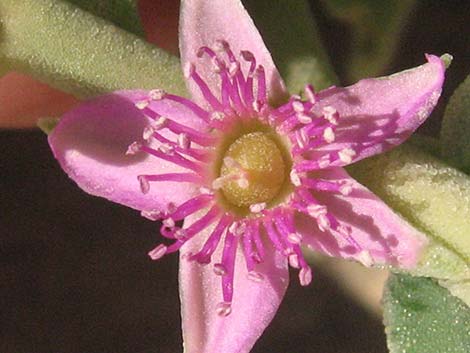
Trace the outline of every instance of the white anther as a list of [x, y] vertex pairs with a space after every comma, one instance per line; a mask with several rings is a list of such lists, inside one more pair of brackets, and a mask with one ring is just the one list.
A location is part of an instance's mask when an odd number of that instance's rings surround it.
[[185, 230], [183, 229], [177, 229], [174, 233], [174, 235], [175, 239], [179, 240], [183, 240], [187, 238], [186, 237], [187, 235]]
[[338, 115], [337, 110], [331, 106], [327, 106], [323, 108], [323, 114], [324, 118], [332, 124], [334, 125], [338, 125], [338, 119], [337, 121]]
[[226, 317], [231, 314], [232, 309], [231, 308], [231, 303], [227, 302], [219, 302], [216, 307], [216, 314], [222, 317]]
[[320, 215], [317, 219], [318, 229], [319, 227], [320, 231], [325, 232], [325, 231], [330, 229], [331, 227], [330, 221], [326, 215]]
[[246, 224], [244, 223], [233, 222], [228, 228], [229, 232], [236, 236], [240, 236], [244, 234], [246, 229]]
[[199, 190], [200, 193], [204, 195], [213, 195], [213, 191], [210, 188], [206, 187], [200, 187]]
[[264, 276], [260, 272], [254, 271], [250, 271], [247, 276], [249, 280], [259, 283], [263, 281], [264, 280]]
[[323, 168], [321, 169], [328, 167], [330, 164], [330, 160], [328, 156], [325, 156], [321, 158], [318, 162], [318, 163], [319, 168]]
[[294, 233], [292, 233], [288, 234], [287, 239], [290, 243], [295, 244], [299, 244], [301, 243], [303, 238], [302, 235], [296, 232]]
[[352, 158], [356, 155], [356, 153], [353, 149], [349, 148], [346, 148], [337, 153], [341, 161], [348, 164], [352, 162]]
[[357, 260], [365, 266], [368, 267], [370, 267], [374, 265], [374, 260], [371, 255], [369, 251], [365, 250], [363, 250], [359, 252], [359, 253], [356, 257]]
[[261, 203], [259, 203], [253, 204], [249, 206], [250, 212], [255, 213], [259, 213], [263, 211], [266, 207], [267, 206], [265, 202]]
[[139, 152], [140, 152], [142, 145], [141, 143], [137, 142], [133, 142], [133, 143], [129, 145], [125, 154], [128, 155], [134, 155]]
[[149, 104], [149, 101], [147, 100], [142, 100], [140, 101], [139, 101], [134, 104], [137, 109], [142, 110], [146, 108]]
[[225, 118], [225, 114], [221, 112], [217, 111], [215, 111], [211, 113], [210, 118], [213, 121], [223, 121]]
[[150, 185], [148, 179], [143, 175], [139, 175], [137, 178], [140, 184], [141, 193], [146, 194], [148, 193], [150, 189]]
[[350, 182], [345, 182], [340, 186], [339, 190], [341, 194], [346, 196], [351, 194], [352, 190], [353, 192], [353, 187]]
[[295, 169], [292, 169], [290, 173], [290, 179], [293, 185], [296, 186], [300, 186], [301, 184], [301, 180], [299, 175]]
[[240, 67], [238, 62], [231, 62], [228, 68], [229, 74], [232, 77], [236, 74]]
[[164, 127], [168, 119], [166, 118], [167, 117], [161, 116], [151, 125], [155, 128], [153, 129], [159, 130]]
[[170, 217], [165, 219], [162, 222], [163, 226], [165, 226], [167, 228], [174, 228], [175, 226], [175, 221]]
[[292, 103], [292, 107], [296, 113], [301, 113], [305, 111], [304, 106], [302, 102], [300, 101], [295, 101]]
[[299, 259], [297, 254], [293, 253], [288, 255], [288, 259], [289, 265], [293, 268], [299, 269], [298, 268], [300, 267], [299, 263]]
[[152, 221], [156, 221], [160, 219], [162, 216], [163, 215], [161, 211], [157, 210], [145, 210], [141, 211], [141, 216]]
[[177, 142], [178, 146], [184, 149], [188, 149], [190, 146], [190, 141], [186, 133], [180, 133], [177, 138]]
[[150, 91], [149, 94], [150, 99], [155, 100], [160, 100], [164, 98], [166, 94], [167, 93], [163, 90], [161, 89], [154, 89]]
[[312, 280], [312, 272], [310, 267], [306, 266], [307, 267], [302, 267], [300, 271], [299, 272], [299, 279], [301, 286], [306, 286], [310, 284]]
[[331, 127], [327, 127], [323, 132], [323, 136], [324, 140], [328, 143], [331, 143], [335, 141], [335, 134], [332, 128]]
[[255, 100], [252, 105], [254, 111], [259, 113], [260, 112], [262, 107], [262, 103], [260, 101], [256, 100]]
[[174, 147], [168, 143], [162, 143], [158, 146], [158, 150], [165, 154], [169, 155], [173, 155], [174, 153]]
[[213, 269], [214, 273], [219, 276], [223, 276], [226, 275], [227, 272], [225, 266], [223, 264], [217, 263], [215, 265], [214, 263]]
[[310, 216], [316, 218], [317, 218], [323, 215], [326, 215], [327, 211], [327, 207], [323, 205], [315, 204], [309, 204], [307, 207], [307, 211]]
[[148, 253], [148, 256], [153, 260], [157, 260], [164, 256], [166, 254], [167, 248], [165, 245], [161, 244], [159, 245]]
[[195, 70], [195, 65], [192, 63], [189, 62], [185, 64], [183, 71], [185, 78], [188, 79], [194, 74]]
[[155, 130], [152, 125], [150, 125], [145, 127], [142, 134], [142, 138], [147, 141], [152, 137], [155, 132]]
[[311, 85], [306, 85], [304, 91], [305, 89], [305, 94], [310, 103], [315, 104], [316, 102], [316, 97], [313, 86]]
[[296, 115], [299, 122], [303, 124], [310, 124], [312, 122], [312, 118], [307, 115], [303, 113], [297, 113]]
[[304, 129], [298, 129], [300, 130], [296, 130], [295, 135], [297, 143], [300, 148], [305, 148], [308, 143], [309, 139]]

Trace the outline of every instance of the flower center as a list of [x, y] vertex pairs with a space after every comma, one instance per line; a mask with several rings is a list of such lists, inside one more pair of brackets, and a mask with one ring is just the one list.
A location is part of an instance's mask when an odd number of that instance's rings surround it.
[[270, 202], [278, 195], [285, 180], [286, 174], [286, 164], [279, 146], [267, 132], [252, 132], [243, 135], [236, 139], [228, 148], [225, 153], [220, 171], [220, 176], [219, 180], [223, 183], [221, 187], [223, 194], [228, 202], [238, 207], [246, 207], [257, 204]]

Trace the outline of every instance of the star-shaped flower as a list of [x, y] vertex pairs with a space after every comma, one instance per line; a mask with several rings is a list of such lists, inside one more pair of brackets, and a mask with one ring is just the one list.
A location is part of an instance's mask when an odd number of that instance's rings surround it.
[[251, 19], [239, 1], [212, 1], [193, 0], [183, 2], [180, 39], [182, 64], [192, 98], [188, 99], [157, 89], [150, 91], [121, 91], [85, 102], [64, 116], [49, 138], [51, 148], [63, 168], [85, 191], [139, 210], [146, 218], [162, 221], [161, 233], [165, 240], [148, 253], [153, 260], [170, 253], [180, 251], [180, 282], [185, 350], [190, 353], [248, 352], [275, 314], [288, 284], [288, 265], [297, 269], [300, 283], [307, 286], [312, 280], [312, 272], [302, 254], [302, 246], [333, 256], [357, 260], [366, 265], [385, 264], [406, 268], [412, 267], [417, 263], [420, 251], [426, 242], [424, 236], [395, 214], [371, 192], [350, 177], [342, 167], [401, 143], [424, 121], [438, 100], [444, 77], [444, 63], [436, 56], [427, 56], [428, 63], [409, 71], [385, 78], [363, 80], [352, 86], [344, 88], [333, 87], [317, 93], [312, 86], [305, 87], [304, 97], [287, 95], [283, 82]]

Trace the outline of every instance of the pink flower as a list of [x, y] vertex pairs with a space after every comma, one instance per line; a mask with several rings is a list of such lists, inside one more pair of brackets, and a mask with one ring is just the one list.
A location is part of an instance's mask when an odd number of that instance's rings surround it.
[[180, 37], [182, 61], [192, 100], [156, 89], [151, 91], [121, 91], [86, 102], [66, 114], [49, 138], [51, 148], [65, 171], [87, 192], [140, 210], [145, 217], [162, 221], [161, 235], [166, 239], [148, 254], [153, 260], [180, 250], [180, 283], [185, 351], [191, 353], [248, 352], [275, 314], [288, 284], [288, 265], [298, 269], [300, 283], [307, 286], [312, 279], [312, 273], [301, 252], [301, 245], [332, 256], [358, 260], [366, 265], [385, 264], [406, 268], [415, 266], [425, 242], [424, 236], [395, 214], [371, 192], [350, 177], [342, 167], [364, 158], [384, 151], [402, 142], [424, 121], [438, 100], [444, 77], [444, 63], [436, 56], [427, 56], [428, 63], [414, 69], [387, 78], [363, 80], [347, 88], [332, 87], [317, 94], [310, 85], [305, 88], [305, 100], [295, 95], [287, 99], [283, 82], [252, 21], [239, 1], [211, 1], [193, 0], [183, 2]]

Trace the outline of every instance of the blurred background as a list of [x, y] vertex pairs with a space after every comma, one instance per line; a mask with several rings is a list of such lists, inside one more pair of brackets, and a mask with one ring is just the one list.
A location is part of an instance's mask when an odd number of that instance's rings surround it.
[[[0, 130], [0, 147], [0, 353], [95, 352], [182, 352], [177, 281], [177, 256], [169, 256], [154, 263], [145, 255], [158, 241], [158, 225], [140, 217], [137, 212], [90, 196], [80, 191], [59, 168], [48, 147], [45, 135], [37, 129], [25, 130]], [[373, 305], [364, 305], [354, 297], [337, 275], [331, 275], [331, 269], [322, 265], [314, 268], [314, 281], [309, 287], [300, 288], [294, 274], [285, 299], [273, 322], [256, 345], [253, 352], [286, 353], [376, 353], [387, 352], [381, 317]], [[388, 74], [424, 63], [424, 53], [442, 54], [450, 53], [455, 57], [448, 72], [443, 95], [438, 107], [420, 132], [431, 135], [438, 134], [444, 107], [450, 95], [470, 72], [470, 3], [466, 1], [419, 1], [408, 11], [406, 24], [399, 27], [399, 37], [394, 54], [381, 73]], [[311, 1], [311, 7], [328, 53], [342, 83], [348, 84], [359, 78], [362, 71], [352, 72], [350, 53], [359, 45], [367, 47], [367, 41], [360, 41], [352, 35], [351, 26], [357, 16], [369, 16], [346, 7], [344, 14], [333, 13], [327, 1]], [[352, 272], [349, 281], [372, 291], [376, 286], [366, 283]], [[379, 17], [374, 24], [380, 27]], [[362, 70], [367, 71], [367, 61]]]

